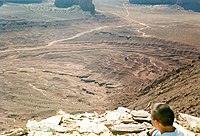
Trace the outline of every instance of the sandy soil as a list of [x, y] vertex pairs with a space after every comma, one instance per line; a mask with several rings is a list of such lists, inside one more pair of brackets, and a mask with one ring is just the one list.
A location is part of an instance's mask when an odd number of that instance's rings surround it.
[[[24, 5], [7, 4], [0, 8], [0, 96], [1, 101], [0, 106], [0, 131], [23, 126], [28, 119], [39, 119], [53, 115], [59, 109], [72, 113], [91, 111], [101, 112], [109, 109], [113, 109], [119, 106], [128, 106], [134, 108], [146, 108], [137, 103], [150, 102], [152, 100], [140, 101], [141, 100], [151, 99], [146, 94], [140, 95], [146, 85], [151, 85], [151, 82], [175, 70], [192, 64], [199, 59], [200, 51], [200, 42], [198, 36], [200, 33], [200, 14], [186, 11], [179, 10], [175, 7], [157, 6], [141, 6], [131, 5], [120, 0], [94, 0], [97, 10], [97, 16], [92, 16], [86, 12], [82, 12], [78, 7], [74, 7], [67, 9], [58, 9], [54, 7], [49, 3], [40, 5], [36, 4]], [[199, 102], [199, 95], [191, 102], [195, 103]], [[180, 101], [176, 109], [180, 110], [182, 105]], [[168, 103], [173, 104], [177, 102], [175, 98]], [[194, 109], [190, 113], [198, 111], [197, 104]], [[196, 84], [196, 92], [198, 93], [198, 84]], [[199, 63], [195, 64], [198, 70]], [[155, 95], [154, 98], [158, 97], [161, 95]], [[25, 13], [30, 13], [28, 17]], [[194, 115], [199, 117], [199, 113]]]

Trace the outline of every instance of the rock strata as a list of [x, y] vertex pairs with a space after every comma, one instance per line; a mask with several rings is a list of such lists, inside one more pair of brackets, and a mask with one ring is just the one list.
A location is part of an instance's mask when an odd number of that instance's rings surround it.
[[[154, 127], [150, 124], [150, 114], [146, 111], [142, 110], [138, 111], [128, 109], [120, 106], [117, 110], [111, 111], [107, 111], [103, 114], [93, 113], [75, 114], [77, 115], [68, 114], [61, 110], [57, 112], [57, 115], [43, 120], [41, 121], [29, 120], [27, 124], [25, 129], [20, 128], [20, 129], [13, 130], [2, 134], [2, 135], [7, 136], [18, 135], [18, 136], [26, 134], [28, 136], [53, 136], [51, 135], [60, 136], [112, 136], [116, 135], [129, 136], [145, 136], [147, 131]], [[180, 114], [180, 119], [177, 119], [174, 126], [188, 134], [190, 136], [199, 136], [199, 131], [192, 132], [177, 124], [183, 124], [192, 125], [189, 127], [199, 127], [199, 118], [194, 117], [186, 114]], [[138, 120], [134, 120], [135, 117]]]
[[135, 4], [147, 4], [154, 5], [167, 4], [172, 5], [176, 4], [182, 6], [184, 9], [191, 10], [195, 11], [200, 12], [200, 0], [129, 0], [130, 3]]
[[93, 16], [95, 13], [95, 7], [92, 1], [93, 0], [55, 0], [55, 6], [59, 8], [66, 8], [70, 7], [74, 5], [79, 5], [83, 11], [89, 11]]

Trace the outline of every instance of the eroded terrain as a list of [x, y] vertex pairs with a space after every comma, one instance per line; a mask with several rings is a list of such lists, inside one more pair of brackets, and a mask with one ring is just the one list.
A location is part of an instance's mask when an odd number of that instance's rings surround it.
[[[80, 8], [75, 6], [67, 9], [60, 9], [56, 8], [50, 3], [25, 5], [9, 4], [0, 7], [0, 95], [0, 117], [1, 131], [15, 127], [23, 126], [26, 121], [32, 118], [39, 119], [53, 115], [59, 109], [72, 113], [91, 111], [101, 112], [107, 109], [113, 109], [119, 106], [136, 106], [132, 103], [140, 99], [138, 96], [146, 84], [172, 71], [192, 64], [198, 61], [200, 53], [200, 42], [199, 37], [200, 31], [200, 14], [189, 11], [178, 10], [176, 7], [160, 6], [141, 6], [131, 5], [120, 0], [103, 0], [95, 0], [94, 2], [97, 9], [97, 14], [93, 16], [86, 12], [81, 11]], [[194, 103], [199, 101], [199, 97], [197, 97]], [[30, 13], [25, 15], [24, 13]]]

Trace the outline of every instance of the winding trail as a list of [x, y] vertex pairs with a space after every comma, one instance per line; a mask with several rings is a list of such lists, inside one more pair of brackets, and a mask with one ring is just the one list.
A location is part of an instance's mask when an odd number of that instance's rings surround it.
[[133, 22], [143, 26], [143, 27], [137, 30], [137, 32], [142, 34], [142, 36], [147, 37], [155, 37], [151, 35], [146, 35], [146, 33], [141, 30], [143, 30], [149, 28], [150, 26], [144, 23], [138, 21], [131, 18], [130, 17], [130, 13], [124, 1], [123, 4], [123, 5], [125, 9], [127, 14], [126, 17], [127, 18]]
[[[109, 12], [110, 13], [119, 17], [123, 19], [128, 21], [129, 23], [130, 24], [115, 26], [103, 26], [91, 29], [87, 31], [81, 32], [71, 37], [63, 39], [57, 40], [55, 40], [51, 42], [45, 46], [39, 47], [29, 48], [15, 49], [11, 49], [0, 51], [0, 53], [14, 52], [21, 51], [29, 51], [43, 49], [47, 48], [51, 46], [56, 43], [64, 41], [72, 40], [76, 38], [92, 32], [107, 28], [118, 28], [127, 26], [131, 26], [132, 21], [133, 22], [143, 26], [145, 26], [141, 28], [136, 31], [141, 34], [144, 37], [154, 37], [150, 35], [146, 35], [146, 33], [141, 30], [143, 30], [149, 28], [150, 26], [144, 23], [138, 21], [131, 18], [130, 17], [130, 13], [126, 5], [125, 6], [125, 2], [123, 2], [123, 6], [125, 9], [127, 14], [126, 17], [120, 15], [115, 13]], [[101, 12], [106, 12], [104, 11], [103, 11], [97, 10]]]

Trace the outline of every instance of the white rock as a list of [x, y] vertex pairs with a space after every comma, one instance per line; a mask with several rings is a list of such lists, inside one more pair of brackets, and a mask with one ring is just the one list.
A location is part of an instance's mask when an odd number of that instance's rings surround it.
[[39, 122], [41, 123], [50, 124], [59, 125], [60, 121], [61, 123], [62, 116], [54, 116], [50, 117]]
[[96, 123], [89, 122], [91, 121], [87, 118], [85, 118], [77, 124], [79, 125], [77, 126], [80, 126], [80, 130], [79, 131], [80, 133], [84, 133], [89, 132], [89, 133], [94, 131], [92, 131], [92, 126]]
[[108, 131], [101, 133], [100, 136], [111, 136], [111, 133]]
[[115, 120], [119, 120], [121, 116], [122, 115], [118, 112], [114, 111], [112, 112], [108, 112], [106, 116], [106, 119], [109, 121]]
[[130, 113], [131, 110], [123, 107], [118, 107], [117, 111], [120, 112], [126, 112]]
[[65, 115], [66, 113], [64, 111], [60, 110], [58, 110], [56, 114], [59, 115]]
[[29, 133], [28, 136], [53, 136], [52, 132], [47, 132], [35, 131], [36, 132], [33, 131]]
[[134, 117], [141, 117], [146, 118], [150, 116], [150, 115], [151, 114], [146, 111], [142, 110], [135, 111], [137, 110], [132, 110], [131, 113]]
[[140, 132], [145, 130], [145, 127], [143, 125], [139, 124], [122, 124], [118, 125], [113, 125], [115, 126], [111, 127], [111, 131], [115, 133], [122, 132], [135, 133], [133, 132], [137, 133], [135, 132]]
[[97, 124], [93, 126], [93, 132], [97, 134], [101, 134], [100, 133], [109, 131], [109, 130], [102, 122], [101, 124]]
[[195, 117], [187, 114], [180, 113], [180, 117], [185, 120], [186, 120], [188, 124], [189, 124], [191, 128], [195, 128], [196, 127], [200, 128], [200, 118]]

